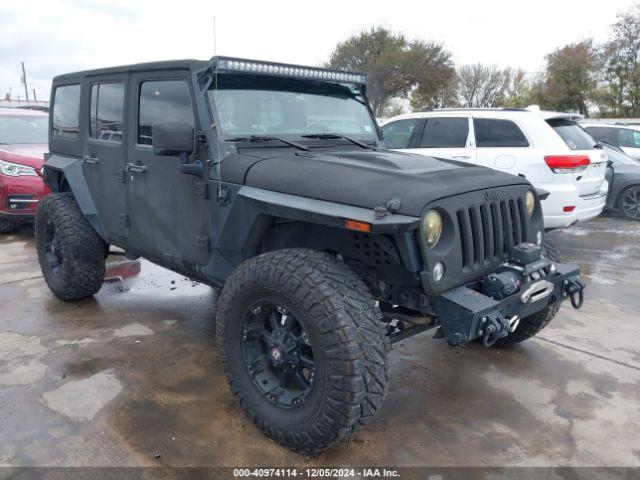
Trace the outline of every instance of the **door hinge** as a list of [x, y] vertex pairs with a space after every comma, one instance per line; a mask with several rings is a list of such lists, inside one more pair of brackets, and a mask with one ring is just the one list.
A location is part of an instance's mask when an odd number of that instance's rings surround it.
[[205, 199], [205, 200], [209, 198], [209, 191], [208, 186], [206, 182], [194, 182], [192, 185], [192, 190], [195, 195], [200, 196]]
[[209, 252], [211, 251], [211, 246], [209, 238], [205, 236], [196, 236], [196, 246]]
[[123, 214], [119, 214], [119, 219], [122, 224], [127, 228], [130, 226], [130, 222], [128, 214], [124, 213]]
[[115, 172], [116, 177], [120, 182], [124, 183], [126, 182], [126, 178], [125, 171], [124, 169], [117, 169]]
[[205, 132], [203, 131], [198, 130], [197, 132], [196, 130], [196, 139], [198, 143], [203, 144], [207, 142], [207, 140]]

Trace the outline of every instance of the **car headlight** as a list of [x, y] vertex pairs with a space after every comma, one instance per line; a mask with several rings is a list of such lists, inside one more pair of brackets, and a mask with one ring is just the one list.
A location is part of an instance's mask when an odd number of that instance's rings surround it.
[[526, 210], [529, 217], [531, 217], [533, 214], [535, 207], [535, 196], [533, 192], [529, 190], [526, 194], [525, 198]]
[[0, 171], [3, 175], [15, 177], [20, 176], [37, 176], [35, 169], [31, 167], [23, 165], [0, 160]]
[[424, 217], [422, 223], [422, 233], [429, 247], [432, 248], [437, 244], [441, 236], [442, 230], [442, 219], [440, 214], [435, 210], [430, 210]]

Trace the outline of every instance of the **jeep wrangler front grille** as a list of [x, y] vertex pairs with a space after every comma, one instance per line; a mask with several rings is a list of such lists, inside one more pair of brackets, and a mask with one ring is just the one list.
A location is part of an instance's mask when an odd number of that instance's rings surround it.
[[456, 214], [460, 238], [460, 249], [463, 268], [475, 266], [507, 257], [514, 245], [527, 241], [527, 218], [523, 197], [484, 203], [467, 208], [457, 210]]

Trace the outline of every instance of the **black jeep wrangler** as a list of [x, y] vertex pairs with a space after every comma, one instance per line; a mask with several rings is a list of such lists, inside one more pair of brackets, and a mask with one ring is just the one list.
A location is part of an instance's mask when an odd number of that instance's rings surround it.
[[466, 164], [384, 150], [380, 132], [365, 96], [366, 76], [355, 73], [222, 57], [206, 61], [173, 61], [94, 70], [55, 77], [51, 97], [50, 150], [43, 173], [52, 193], [41, 202], [36, 217], [36, 237], [39, 259], [47, 284], [62, 301], [90, 297], [101, 288], [109, 244], [221, 290], [216, 317], [219, 355], [233, 393], [256, 425], [268, 436], [297, 451], [313, 454], [339, 441], [373, 418], [386, 397], [389, 372], [387, 356], [390, 344], [432, 328], [453, 346], [473, 341], [504, 347], [530, 338], [547, 325], [567, 297], [579, 308], [583, 289], [576, 267], [562, 264], [555, 246], [544, 234], [542, 211], [536, 192], [524, 178]]

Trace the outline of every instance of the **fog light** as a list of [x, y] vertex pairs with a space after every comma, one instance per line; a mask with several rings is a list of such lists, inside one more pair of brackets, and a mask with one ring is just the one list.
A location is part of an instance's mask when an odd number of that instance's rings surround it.
[[434, 265], [432, 274], [434, 281], [438, 282], [439, 281], [443, 278], [444, 271], [444, 267], [443, 263], [439, 262]]
[[543, 239], [543, 235], [542, 231], [538, 231], [536, 235], [536, 241], [538, 245], [542, 245]]

